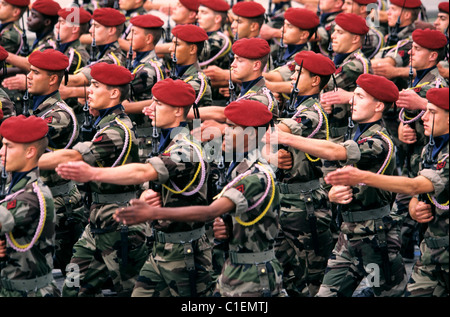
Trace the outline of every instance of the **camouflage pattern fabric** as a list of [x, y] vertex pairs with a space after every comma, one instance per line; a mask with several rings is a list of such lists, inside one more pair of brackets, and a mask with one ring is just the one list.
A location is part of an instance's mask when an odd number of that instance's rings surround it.
[[3, 29], [0, 34], [0, 44], [5, 50], [14, 54], [19, 54], [23, 43], [22, 37], [23, 31], [20, 27], [18, 21], [12, 22], [5, 27]]
[[[0, 297], [42, 297], [46, 296], [59, 297], [60, 293], [52, 276], [55, 235], [55, 214], [52, 196], [48, 187], [43, 184], [39, 178], [38, 169], [33, 169], [17, 182], [11, 190], [11, 195], [0, 203], [0, 221], [2, 225], [0, 233], [9, 236], [7, 247], [7, 258], [5, 262], [1, 262], [0, 283]], [[38, 226], [42, 211], [46, 215], [43, 219], [42, 230], [34, 244], [27, 250], [39, 229]], [[42, 283], [36, 290], [32, 280], [50, 275], [47, 283]], [[20, 289], [10, 283], [18, 283], [28, 282], [27, 290]]]
[[203, 68], [214, 65], [219, 67], [223, 69], [228, 69], [231, 63], [229, 54], [231, 50], [232, 43], [227, 35], [220, 31], [215, 31], [208, 34], [208, 40], [204, 42], [206, 43], [199, 57], [199, 65]]
[[334, 31], [334, 27], [335, 23], [334, 24], [335, 17], [342, 11], [337, 11], [339, 12], [335, 12], [327, 14], [322, 13], [320, 18], [321, 22], [317, 30], [317, 33], [321, 41], [315, 43], [313, 50], [318, 53], [322, 53], [322, 54], [331, 58], [333, 53], [331, 46], [330, 48], [331, 42], [331, 35]]
[[196, 99], [198, 107], [208, 106], [212, 105], [212, 93], [210, 81], [208, 77], [203, 73], [198, 62], [196, 62], [187, 69], [184, 73], [179, 79], [183, 80], [191, 85], [194, 89], [196, 93], [197, 98]]
[[7, 118], [12, 116], [16, 116], [16, 109], [14, 104], [10, 99], [8, 95], [4, 90], [0, 88], [0, 109], [3, 113], [3, 118], [0, 122], [0, 123], [7, 119]]
[[378, 29], [374, 27], [370, 27], [365, 39], [364, 40], [361, 50], [366, 58], [370, 60], [375, 57], [378, 52], [384, 47], [384, 37], [383, 33], [378, 30]]
[[275, 98], [270, 90], [266, 86], [264, 77], [262, 78], [246, 91], [244, 95], [242, 92], [236, 100], [255, 100], [267, 105], [268, 109], [272, 112], [274, 119], [279, 118], [279, 113], [278, 102]]

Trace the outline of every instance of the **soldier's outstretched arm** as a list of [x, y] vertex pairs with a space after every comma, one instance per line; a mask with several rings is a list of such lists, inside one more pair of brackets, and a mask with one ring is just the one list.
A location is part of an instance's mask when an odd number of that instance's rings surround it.
[[225, 197], [222, 197], [207, 206], [170, 207], [152, 207], [143, 201], [138, 199], [134, 199], [130, 201], [130, 206], [124, 207], [117, 209], [113, 217], [117, 222], [121, 222], [127, 225], [136, 224], [153, 220], [159, 220], [161, 219], [182, 222], [201, 221], [199, 222], [211, 221], [221, 215], [234, 210], [235, 204], [229, 199]]
[[64, 149], [60, 150], [46, 153], [41, 156], [38, 163], [38, 167], [43, 170], [54, 170], [59, 164], [72, 161], [83, 161], [82, 155], [78, 151], [70, 149]]
[[135, 163], [127, 164], [116, 167], [102, 168], [94, 167], [82, 161], [75, 162], [68, 162], [57, 165], [56, 171], [60, 176], [66, 179], [71, 179], [80, 182], [96, 181], [101, 182], [122, 185], [127, 185], [140, 184], [157, 179], [158, 175], [156, 171], [151, 164]]

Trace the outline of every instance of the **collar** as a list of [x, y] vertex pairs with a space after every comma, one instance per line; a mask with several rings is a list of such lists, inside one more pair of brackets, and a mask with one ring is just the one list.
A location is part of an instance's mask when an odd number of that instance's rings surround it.
[[327, 23], [327, 19], [334, 14], [336, 14], [336, 15], [340, 13], [342, 11], [338, 11], [336, 12], [322, 13], [320, 16], [320, 25], [322, 25], [322, 26], [326, 24]]
[[11, 194], [12, 189], [19, 183], [19, 181], [23, 179], [28, 174], [32, 171], [37, 170], [37, 167], [25, 172], [12, 172], [11, 175], [11, 180], [8, 191], [8, 194]]
[[250, 81], [242, 82], [242, 86], [240, 96], [244, 96], [250, 89], [252, 87], [264, 77], [262, 76], [259, 77], [255, 79]]
[[178, 127], [163, 129], [161, 129], [160, 138], [158, 149], [158, 153], [162, 153], [163, 150], [168, 147], [172, 139], [171, 137], [172, 131], [173, 129], [182, 128], [187, 126], [187, 122], [183, 121], [184, 122], [180, 122], [180, 124]]
[[33, 43], [33, 45], [31, 51], [33, 51], [36, 47], [40, 40], [41, 40], [46, 36], [52, 32], [52, 30], [48, 30], [47, 32], [40, 33], [36, 33], [36, 38]]
[[76, 41], [77, 40], [74, 40], [66, 43], [62, 43], [59, 48], [58, 50], [63, 53], [67, 50], [70, 45]]
[[35, 110], [48, 98], [54, 95], [59, 91], [57, 90], [47, 95], [43, 95], [33, 96], [33, 108], [32, 106], [33, 111], [37, 111]]
[[432, 67], [420, 70], [416, 70], [417, 75], [416, 76], [413, 83], [413, 87], [415, 87], [425, 76], [427, 74], [435, 68], [437, 68], [436, 66], [432, 66]]
[[105, 44], [103, 45], [99, 45], [97, 46], [99, 54], [101, 54], [98, 56], [102, 57], [103, 57], [103, 56], [109, 47], [113, 45], [116, 42], [112, 42], [112, 43]]
[[291, 57], [296, 53], [302, 50], [307, 44], [308, 43], [303, 43], [305, 44], [299, 44], [295, 45], [293, 44], [289, 44], [288, 43], [287, 48], [283, 56], [283, 59], [287, 60]]
[[11, 22], [1, 23], [0, 24], [0, 32], [6, 27], [12, 23], [13, 23], [12, 20]]
[[367, 130], [372, 126], [376, 124], [382, 124], [382, 120], [378, 120], [374, 122], [364, 123], [358, 123], [355, 135], [353, 139], [355, 141], [357, 141], [363, 133]]
[[140, 64], [142, 59], [143, 59], [147, 56], [153, 51], [151, 50], [149, 51], [136, 52], [136, 55], [132, 65], [133, 68], [135, 68]]
[[351, 53], [339, 53], [335, 55], [334, 59], [334, 63], [337, 68]]
[[449, 134], [445, 134], [434, 138], [435, 144], [432, 151], [432, 155], [434, 159], [435, 159], [445, 145], [446, 144], [449, 142]]
[[178, 78], [179, 76], [179, 78], [183, 76], [183, 75], [189, 67], [190, 67], [194, 64], [189, 64], [191, 65], [176, 65], [176, 73]]
[[109, 114], [113, 112], [114, 110], [119, 109], [124, 109], [121, 103], [119, 103], [119, 104], [109, 108], [99, 110], [99, 115], [96, 120], [94, 124], [94, 126], [97, 126], [103, 118], [107, 116]]
[[309, 95], [297, 96], [296, 103], [295, 102], [296, 107], [297, 107], [303, 103], [305, 101], [310, 98], [314, 98], [319, 99], [319, 94], [311, 94], [313, 95]]

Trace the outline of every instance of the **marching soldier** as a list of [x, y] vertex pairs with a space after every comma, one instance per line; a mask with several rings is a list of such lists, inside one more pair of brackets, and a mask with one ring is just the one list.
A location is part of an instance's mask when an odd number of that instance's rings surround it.
[[30, 0], [4, 0], [0, 6], [0, 45], [8, 51], [14, 54], [19, 54], [23, 46], [23, 33], [24, 31], [19, 24], [19, 21], [22, 17], [30, 3]]
[[7, 241], [6, 256], [1, 263], [0, 284], [0, 297], [42, 297], [47, 296], [60, 297], [60, 291], [56, 285], [52, 274], [55, 233], [55, 215], [52, 195], [49, 189], [39, 178], [38, 160], [47, 147], [47, 133], [49, 128], [43, 119], [34, 116], [26, 117], [21, 115], [7, 118], [0, 127], [3, 145], [0, 151], [5, 172], [11, 173], [11, 180], [6, 188], [5, 195], [0, 202], [0, 233], [5, 235]]
[[[8, 94], [1, 88], [0, 89], [0, 117], [1, 115], [0, 123], [2, 122], [9, 117], [17, 115], [16, 114], [16, 109], [14, 104], [11, 100]], [[0, 71], [2, 75], [6, 70], [7, 65], [6, 67], [5, 61], [8, 55], [8, 53], [4, 48], [0, 46]]]
[[[148, 220], [171, 221], [210, 221], [222, 215], [229, 213], [232, 218], [232, 226], [230, 230], [229, 258], [225, 262], [222, 273], [218, 278], [216, 289], [217, 294], [221, 296], [279, 296], [283, 293], [282, 288], [282, 269], [275, 255], [273, 247], [278, 230], [279, 197], [271, 167], [260, 160], [261, 155], [256, 145], [261, 135], [261, 130], [266, 131], [272, 119], [272, 115], [265, 105], [253, 100], [243, 100], [230, 103], [225, 109], [227, 119], [233, 122], [234, 128], [229, 130], [222, 147], [226, 151], [232, 151], [236, 155], [228, 174], [227, 185], [211, 205], [195, 205], [180, 207], [153, 207], [140, 200], [133, 200], [130, 207], [121, 208], [116, 211], [115, 217], [116, 221], [129, 224], [143, 222]], [[244, 128], [254, 128], [247, 134], [248, 138], [244, 138]]]
[[319, 0], [320, 18], [320, 25], [317, 31], [317, 37], [314, 42], [316, 41], [317, 47], [313, 46], [313, 50], [331, 58], [332, 58], [333, 54], [333, 49], [331, 46], [332, 41], [331, 36], [334, 31], [334, 21], [337, 15], [341, 13], [344, 0]]
[[[151, 117], [153, 126], [161, 129], [160, 140], [156, 140], [154, 156], [148, 159], [145, 164], [129, 164], [113, 168], [92, 168], [86, 164], [74, 163], [62, 164], [58, 166], [58, 172], [65, 177], [84, 182], [94, 180], [118, 184], [142, 184], [150, 181], [150, 188], [141, 195], [144, 204], [157, 204], [167, 207], [183, 207], [194, 205], [205, 205], [207, 201], [207, 180], [209, 168], [205, 160], [204, 153], [199, 145], [193, 141], [187, 128], [186, 116], [196, 97], [193, 87], [182, 81], [168, 78], [155, 84], [152, 90], [153, 97], [151, 106], [145, 109], [145, 113]], [[165, 297], [208, 296], [211, 292], [212, 283], [211, 272], [211, 245], [205, 233], [205, 222], [192, 220], [180, 221], [167, 221], [163, 220], [152, 222], [154, 244], [150, 255], [142, 269], [131, 296]], [[155, 185], [162, 186], [160, 194], [155, 191]]]
[[[402, 296], [406, 287], [407, 277], [402, 257], [399, 252], [401, 244], [399, 233], [400, 218], [391, 211], [392, 193], [378, 190], [359, 183], [352, 188], [347, 186], [333, 186], [329, 191], [330, 201], [338, 204], [342, 207], [340, 211], [343, 220], [337, 243], [329, 259], [324, 279], [316, 296], [320, 297], [339, 296], [351, 297], [361, 280], [372, 270], [379, 272], [371, 285], [376, 296]], [[314, 156], [343, 162], [347, 165], [354, 164], [361, 169], [391, 176], [395, 169], [395, 153], [392, 141], [382, 125], [382, 115], [398, 98], [398, 90], [394, 83], [381, 76], [362, 74], [357, 80], [358, 87], [354, 90], [352, 119], [359, 124], [347, 142], [338, 144], [334, 142], [309, 138], [278, 132], [278, 142], [298, 149]], [[375, 266], [370, 269], [368, 265]]]
[[326, 181], [332, 184], [353, 186], [360, 183], [376, 188], [393, 192], [413, 195], [409, 208], [410, 216], [417, 222], [427, 224], [427, 228], [420, 246], [421, 254], [413, 269], [412, 275], [408, 283], [406, 296], [436, 297], [448, 297], [449, 293], [448, 278], [449, 266], [448, 261], [449, 229], [447, 224], [448, 220], [449, 178], [448, 168], [449, 164], [449, 88], [430, 88], [425, 96], [429, 101], [425, 114], [420, 118], [424, 121], [425, 135], [434, 141], [427, 144], [422, 153], [422, 161], [420, 170], [417, 176], [413, 177], [380, 175], [350, 167], [338, 170], [328, 175]]
[[[119, 296], [130, 296], [140, 269], [144, 263], [148, 252], [146, 242], [147, 227], [145, 224], [136, 226], [119, 226], [112, 218], [112, 211], [127, 204], [129, 200], [136, 197], [137, 186], [120, 186], [102, 182], [92, 181], [87, 184], [87, 193], [91, 200], [89, 222], [80, 238], [74, 245], [71, 263], [67, 266], [66, 277], [63, 288], [63, 296], [71, 297], [84, 296], [94, 296], [98, 294], [106, 280], [111, 278], [115, 290]], [[79, 142], [70, 149], [66, 149], [44, 154], [38, 163], [45, 170], [54, 170], [59, 163], [73, 161], [84, 161], [91, 165], [106, 167], [121, 165], [139, 161], [137, 143], [134, 135], [132, 122], [124, 112], [121, 102], [127, 98], [130, 83], [133, 76], [126, 68], [117, 65], [104, 63], [98, 63], [92, 65], [90, 74], [92, 78], [88, 93], [89, 107], [97, 111], [98, 115], [94, 124], [97, 130], [91, 141]]]

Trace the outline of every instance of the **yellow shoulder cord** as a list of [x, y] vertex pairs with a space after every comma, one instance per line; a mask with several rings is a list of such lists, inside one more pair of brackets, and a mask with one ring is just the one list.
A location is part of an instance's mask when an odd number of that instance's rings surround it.
[[[316, 102], [314, 105], [315, 106], [314, 108], [318, 111], [319, 115], [319, 117], [322, 117], [322, 120], [319, 119], [319, 124], [318, 125], [319, 127], [324, 123], [320, 121], [324, 120], [325, 121], [326, 129], [326, 140], [330, 139], [329, 138], [329, 126], [327, 116], [324, 112], [322, 108], [323, 107], [318, 106]], [[309, 161], [314, 162], [316, 162], [320, 160], [320, 158], [312, 159], [310, 155], [307, 153], [305, 153], [305, 155]]]
[[[438, 203], [435, 197], [430, 195], [428, 192], [427, 195], [429, 199], [433, 204], [434, 205], [440, 209], [447, 210], [449, 209], [449, 201], [443, 204]], [[438, 160], [438, 164], [442, 163], [444, 161], [448, 158], [448, 154], [446, 154], [439, 162]]]

